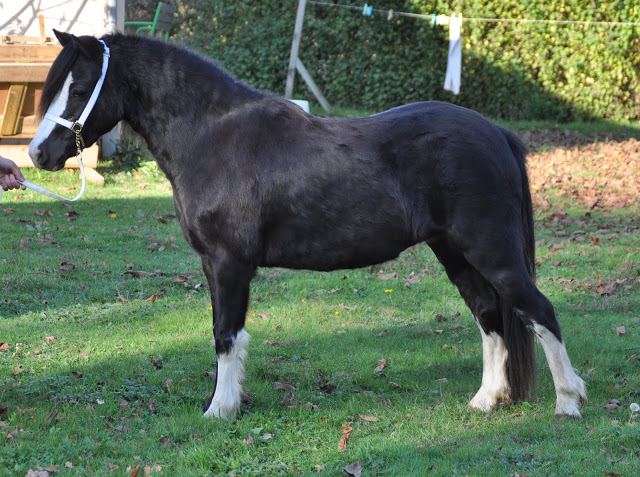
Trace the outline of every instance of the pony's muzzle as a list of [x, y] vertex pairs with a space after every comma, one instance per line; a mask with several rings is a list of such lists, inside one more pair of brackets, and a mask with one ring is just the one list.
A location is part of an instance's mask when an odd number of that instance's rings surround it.
[[33, 163], [37, 168], [46, 170], [54, 172], [59, 170], [64, 167], [64, 160], [60, 163], [52, 161], [45, 153], [40, 147], [36, 147], [32, 144], [29, 148], [29, 155]]
[[29, 147], [29, 155], [32, 161], [36, 167], [41, 168], [41, 163], [43, 154], [41, 149], [39, 147], [35, 146], [33, 142], [32, 142]]

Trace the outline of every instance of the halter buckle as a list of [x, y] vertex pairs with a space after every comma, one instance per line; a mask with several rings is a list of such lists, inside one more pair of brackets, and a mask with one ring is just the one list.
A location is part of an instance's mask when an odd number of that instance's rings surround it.
[[81, 132], [83, 125], [81, 124], [77, 121], [75, 121], [72, 125], [70, 129], [75, 133], [78, 134]]
[[77, 156], [80, 156], [83, 150], [86, 146], [81, 134], [81, 132], [83, 125], [76, 121], [72, 125], [70, 129], [74, 132], [76, 137], [75, 139], [77, 151]]

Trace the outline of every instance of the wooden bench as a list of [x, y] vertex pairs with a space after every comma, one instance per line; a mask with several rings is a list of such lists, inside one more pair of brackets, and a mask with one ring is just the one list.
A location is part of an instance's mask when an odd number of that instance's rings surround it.
[[[34, 167], [28, 153], [28, 144], [34, 137], [40, 123], [37, 113], [43, 86], [52, 63], [62, 48], [49, 37], [33, 37], [10, 35], [0, 36], [0, 108], [0, 155], [10, 158], [20, 167]], [[105, 179], [96, 171], [99, 151], [97, 144], [83, 151], [83, 160], [88, 180], [101, 185]], [[65, 167], [78, 168], [75, 158], [71, 158], [66, 162]], [[40, 32], [44, 31], [42, 22]]]

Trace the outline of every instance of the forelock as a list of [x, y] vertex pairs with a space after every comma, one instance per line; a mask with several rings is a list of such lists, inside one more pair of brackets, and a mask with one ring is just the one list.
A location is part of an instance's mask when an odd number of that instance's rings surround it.
[[69, 42], [62, 50], [54, 62], [48, 73], [42, 93], [38, 112], [40, 117], [43, 117], [52, 103], [63, 84], [72, 66], [78, 55], [78, 51], [73, 42]]

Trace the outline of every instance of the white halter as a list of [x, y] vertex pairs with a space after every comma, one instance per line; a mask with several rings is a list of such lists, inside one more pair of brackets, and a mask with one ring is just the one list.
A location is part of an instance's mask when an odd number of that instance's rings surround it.
[[[85, 146], [81, 133], [82, 128], [96, 103], [103, 85], [108, 67], [110, 55], [110, 50], [102, 40], [98, 40], [103, 46], [104, 50], [101, 74], [85, 107], [77, 121], [73, 122], [58, 116], [55, 116], [47, 112], [43, 119], [50, 120], [55, 122], [73, 131], [76, 135], [76, 141], [77, 153], [76, 158], [81, 172], [82, 184], [81, 189], [75, 198], [69, 199], [58, 195], [28, 181], [17, 181], [22, 185], [35, 191], [48, 196], [52, 198], [68, 202], [73, 202], [79, 200], [85, 192], [86, 180], [81, 154]], [[1, 200], [2, 189], [0, 189], [0, 204]]]
[[102, 44], [104, 49], [103, 56], [103, 61], [101, 75], [97, 82], [91, 95], [83, 111], [78, 119], [74, 123], [66, 119], [46, 113], [44, 119], [51, 120], [75, 132], [81, 130], [96, 103], [105, 79], [106, 74], [108, 67], [110, 55], [110, 50], [104, 42], [103, 40], [97, 40]]

